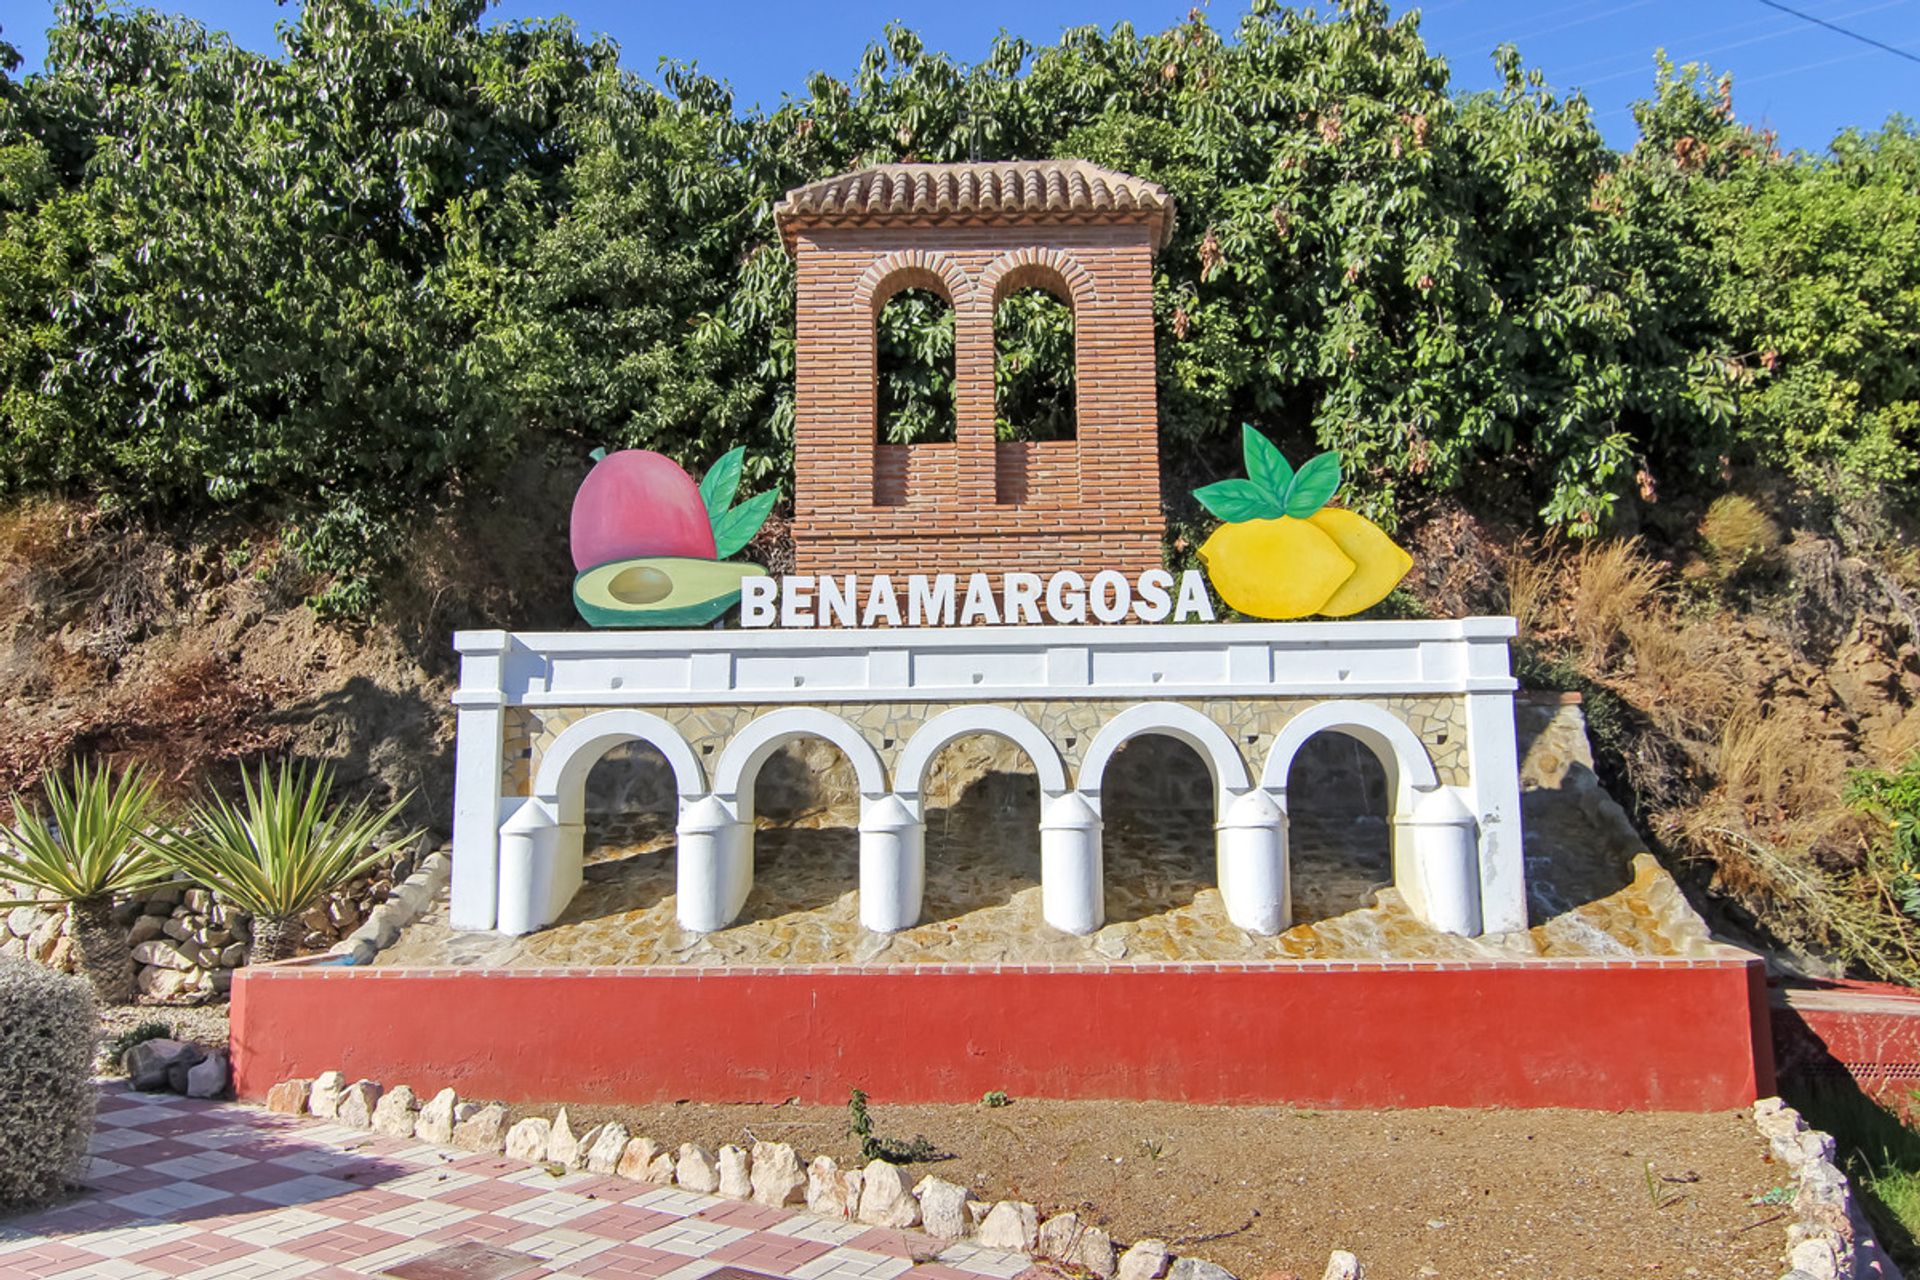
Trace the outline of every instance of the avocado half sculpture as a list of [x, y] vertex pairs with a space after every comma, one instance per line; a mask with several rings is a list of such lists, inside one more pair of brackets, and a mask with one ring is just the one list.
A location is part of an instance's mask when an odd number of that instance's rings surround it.
[[761, 565], [729, 562], [763, 526], [777, 495], [769, 491], [733, 505], [742, 472], [744, 449], [734, 448], [715, 463], [698, 486], [673, 459], [649, 450], [595, 451], [595, 465], [579, 487], [571, 511], [570, 542], [575, 567], [574, 600], [581, 617], [594, 627], [699, 627], [715, 622], [739, 602], [743, 579], [767, 575]]

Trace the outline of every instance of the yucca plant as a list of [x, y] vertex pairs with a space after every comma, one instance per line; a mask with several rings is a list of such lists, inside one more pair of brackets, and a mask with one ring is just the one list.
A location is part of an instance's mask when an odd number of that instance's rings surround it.
[[139, 766], [115, 774], [108, 766], [75, 762], [70, 780], [49, 772], [42, 784], [44, 802], [37, 810], [17, 795], [12, 800], [14, 823], [3, 832], [5, 847], [0, 847], [0, 879], [44, 896], [0, 903], [5, 908], [51, 899], [67, 903], [79, 966], [103, 1004], [130, 1004], [135, 994], [134, 971], [125, 930], [112, 919], [113, 896], [146, 888], [172, 874], [169, 867], [154, 855], [146, 833], [154, 813], [154, 784]]
[[151, 843], [164, 861], [216, 894], [227, 905], [253, 914], [251, 961], [261, 963], [284, 959], [293, 954], [300, 934], [298, 917], [328, 892], [359, 875], [417, 837], [418, 831], [381, 841], [410, 799], [410, 794], [379, 810], [364, 800], [348, 806], [331, 805], [332, 769], [283, 762], [276, 775], [264, 762], [255, 776], [242, 770], [243, 802], [238, 804], [219, 796], [192, 805], [181, 829]]

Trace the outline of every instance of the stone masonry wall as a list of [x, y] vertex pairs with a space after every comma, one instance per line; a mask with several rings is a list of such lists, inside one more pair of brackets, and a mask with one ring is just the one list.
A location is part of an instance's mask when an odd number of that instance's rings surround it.
[[[858, 804], [851, 772], [836, 748], [811, 738], [789, 744], [763, 768], [762, 811], [772, 817], [840, 802]], [[1464, 700], [1456, 696], [1375, 699], [1376, 704], [1406, 722], [1423, 741], [1444, 784], [1463, 785], [1468, 781]], [[1202, 700], [1189, 703], [1227, 730], [1256, 777], [1275, 736], [1289, 719], [1319, 699]], [[566, 727], [593, 712], [593, 708], [510, 708], [506, 716], [504, 793], [529, 795], [539, 756]], [[927, 783], [930, 799], [942, 804], [986, 773], [1031, 773], [1031, 765], [1021, 751], [998, 736], [960, 739], [936, 758]], [[1073, 782], [1088, 743], [1108, 719], [1134, 703], [1040, 701], [1009, 704], [1049, 736], [1061, 753]], [[946, 708], [946, 704], [912, 703], [820, 704], [862, 731], [890, 770], [917, 728]], [[710, 771], [734, 734], [773, 705], [649, 707], [679, 729]], [[653, 783], [630, 776], [619, 807], [671, 809], [673, 791], [660, 763]], [[1190, 792], [1192, 780], [1178, 764], [1152, 786], [1154, 799], [1169, 803]], [[1122, 757], [1115, 757], [1110, 786], [1134, 788], [1153, 778], [1152, 770], [1123, 770]], [[617, 749], [628, 755], [646, 753], [638, 747]]]

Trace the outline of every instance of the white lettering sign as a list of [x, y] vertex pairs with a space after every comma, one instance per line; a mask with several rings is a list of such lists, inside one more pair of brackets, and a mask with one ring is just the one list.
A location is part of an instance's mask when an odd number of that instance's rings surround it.
[[1090, 582], [1080, 573], [1065, 569], [1046, 578], [1030, 572], [968, 575], [963, 586], [957, 574], [909, 575], [904, 584], [905, 610], [891, 574], [743, 578], [740, 617], [743, 628], [782, 628], [909, 626], [1079, 624], [1090, 620], [1114, 624], [1131, 618], [1146, 622], [1215, 621], [1202, 574], [1191, 570], [1175, 575], [1156, 568], [1131, 579], [1112, 569], [1096, 573]]

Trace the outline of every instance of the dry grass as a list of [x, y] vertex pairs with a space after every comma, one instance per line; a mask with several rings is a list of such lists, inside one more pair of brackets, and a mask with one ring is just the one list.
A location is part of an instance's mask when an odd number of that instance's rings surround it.
[[1591, 674], [1602, 675], [1611, 668], [1614, 656], [1624, 640], [1628, 622], [1645, 614], [1658, 599], [1662, 579], [1658, 567], [1641, 554], [1638, 539], [1589, 543], [1573, 556], [1570, 567], [1572, 586], [1570, 601], [1571, 630], [1579, 661]]
[[1563, 567], [1563, 557], [1557, 549], [1550, 549], [1535, 539], [1527, 539], [1514, 548], [1504, 567], [1508, 612], [1516, 619], [1519, 637], [1531, 641], [1539, 637], [1554, 602], [1557, 582]]
[[1738, 494], [1725, 494], [1712, 504], [1699, 526], [1699, 534], [1706, 546], [1709, 564], [1723, 583], [1748, 569], [1758, 567], [1773, 557], [1783, 545], [1784, 537], [1779, 524], [1754, 499]]

